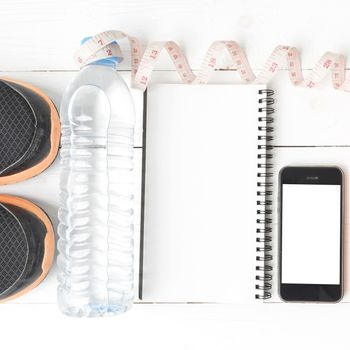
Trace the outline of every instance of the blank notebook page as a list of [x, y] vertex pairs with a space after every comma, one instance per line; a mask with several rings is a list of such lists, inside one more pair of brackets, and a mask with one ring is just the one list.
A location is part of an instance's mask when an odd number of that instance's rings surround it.
[[201, 85], [158, 84], [148, 87], [145, 147], [144, 179], [143, 274], [141, 278], [142, 299], [146, 301], [187, 302], [250, 302], [254, 300], [255, 290], [256, 228], [257, 132], [258, 108], [259, 90], [266, 87], [259, 85]]

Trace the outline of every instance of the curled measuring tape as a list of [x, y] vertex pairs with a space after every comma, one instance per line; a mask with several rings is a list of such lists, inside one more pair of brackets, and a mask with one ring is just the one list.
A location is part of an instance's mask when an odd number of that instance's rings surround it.
[[287, 65], [290, 79], [293, 85], [310, 88], [317, 86], [327, 75], [331, 73], [333, 88], [350, 92], [350, 79], [345, 78], [345, 59], [343, 55], [330, 52], [326, 52], [320, 59], [312, 70], [304, 78], [302, 71], [299, 52], [295, 47], [285, 46], [277, 46], [268, 59], [259, 75], [255, 76], [242, 48], [235, 41], [216, 41], [211, 44], [202, 62], [199, 72], [194, 75], [185, 56], [180, 48], [174, 41], [158, 42], [151, 42], [143, 52], [139, 40], [120, 31], [113, 30], [99, 33], [81, 45], [74, 58], [79, 68], [98, 59], [115, 56], [122, 60], [123, 57], [117, 41], [127, 37], [131, 48], [131, 85], [141, 90], [145, 90], [148, 84], [156, 62], [161, 52], [165, 49], [169, 55], [182, 81], [188, 84], [206, 84], [216, 67], [219, 57], [227, 50], [233, 62], [233, 68], [237, 70], [243, 83], [267, 84], [279, 70]]

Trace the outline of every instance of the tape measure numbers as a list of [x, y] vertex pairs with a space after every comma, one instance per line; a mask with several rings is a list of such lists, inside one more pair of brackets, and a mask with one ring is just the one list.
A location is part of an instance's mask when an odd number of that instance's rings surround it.
[[330, 52], [325, 53], [305, 78], [303, 77], [299, 51], [295, 47], [285, 46], [277, 46], [268, 59], [259, 75], [255, 76], [242, 48], [235, 41], [216, 41], [211, 44], [202, 62], [199, 72], [195, 75], [192, 71], [184, 54], [179, 46], [173, 41], [150, 43], [143, 52], [139, 40], [120, 31], [113, 30], [99, 33], [81, 45], [74, 57], [75, 62], [80, 67], [102, 58], [117, 56], [122, 60], [123, 56], [117, 41], [126, 38], [129, 42], [131, 50], [131, 85], [141, 90], [145, 90], [150, 82], [150, 78], [159, 55], [165, 49], [169, 55], [182, 81], [187, 84], [206, 84], [216, 67], [219, 57], [227, 50], [233, 62], [233, 68], [237, 69], [243, 83], [266, 84], [274, 77], [279, 68], [286, 67], [289, 73], [289, 77], [293, 85], [309, 88], [315, 88], [331, 72], [333, 88], [350, 92], [350, 80], [345, 78], [345, 59], [343, 55]]

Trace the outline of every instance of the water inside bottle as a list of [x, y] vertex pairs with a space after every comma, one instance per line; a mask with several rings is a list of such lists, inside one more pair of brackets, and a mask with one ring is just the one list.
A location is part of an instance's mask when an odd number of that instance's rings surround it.
[[124, 312], [129, 307], [132, 296], [133, 272], [133, 186], [132, 182], [133, 156], [133, 127], [113, 114], [109, 98], [101, 88], [93, 85], [83, 85], [73, 93], [68, 106], [68, 119], [62, 128], [62, 144], [61, 207], [59, 212], [60, 222], [59, 230], [60, 240], [58, 245], [60, 253], [58, 263], [61, 270], [59, 277], [59, 302], [64, 313], [77, 316], [91, 316]]

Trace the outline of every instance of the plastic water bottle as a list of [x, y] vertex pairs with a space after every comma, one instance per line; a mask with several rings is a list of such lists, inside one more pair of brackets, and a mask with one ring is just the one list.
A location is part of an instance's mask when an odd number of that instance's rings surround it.
[[98, 316], [118, 314], [124, 312], [131, 306], [133, 298], [133, 208], [134, 202], [133, 189], [133, 140], [135, 117], [133, 101], [129, 89], [116, 71], [117, 58], [107, 58], [83, 67], [67, 88], [61, 104], [61, 119], [62, 123], [60, 196], [58, 258], [58, 303], [62, 312], [71, 316]]

